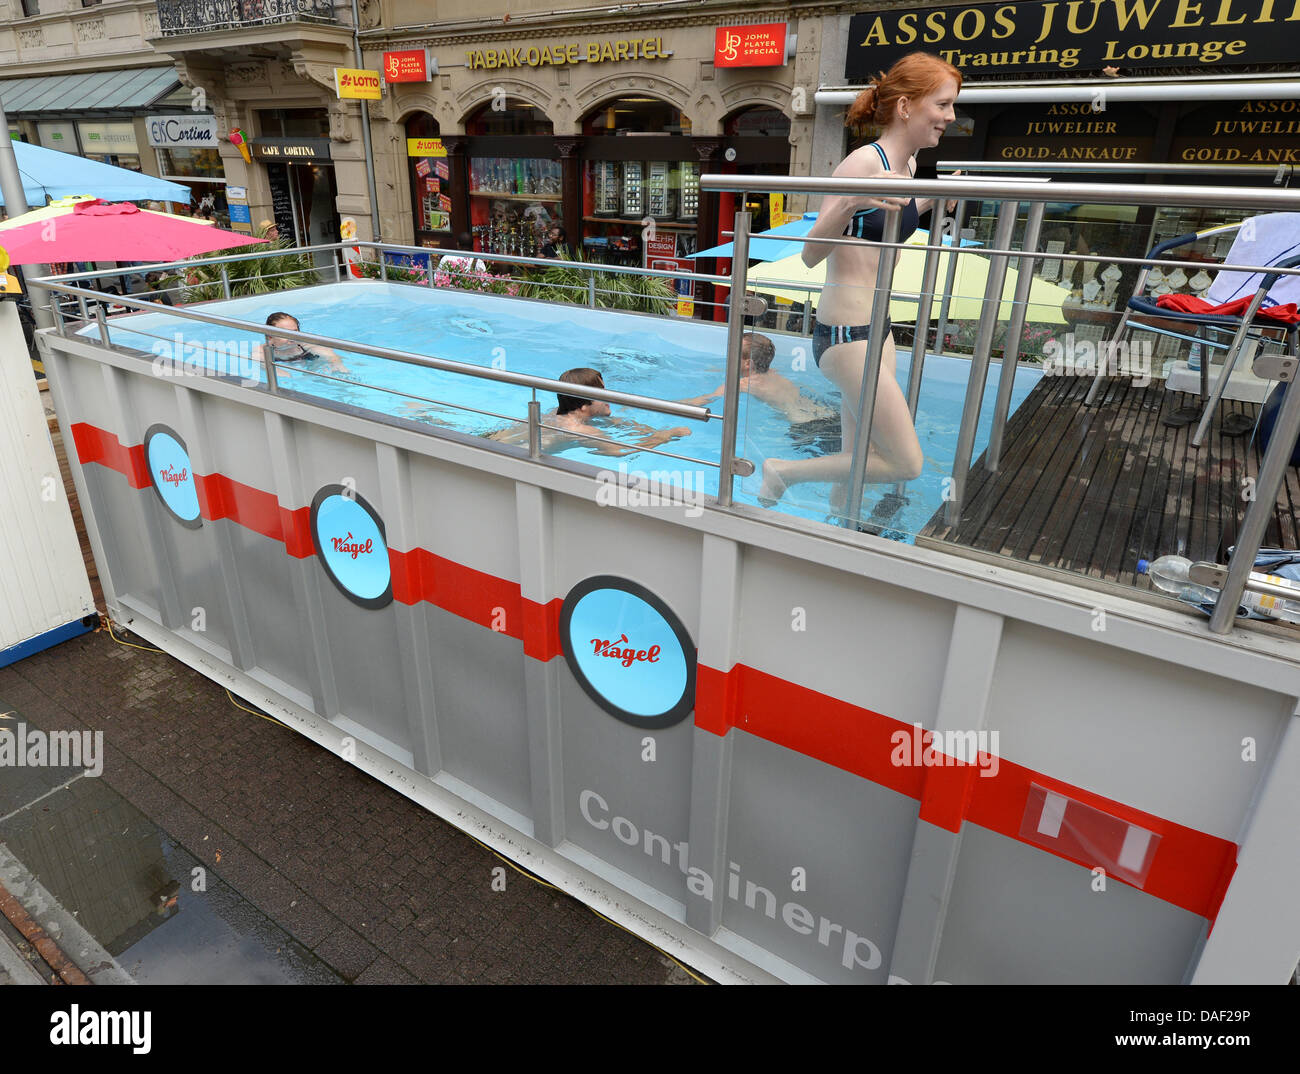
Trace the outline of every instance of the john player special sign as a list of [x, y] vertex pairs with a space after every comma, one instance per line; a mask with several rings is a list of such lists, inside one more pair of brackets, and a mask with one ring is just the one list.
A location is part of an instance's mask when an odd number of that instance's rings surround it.
[[1213, 69], [1236, 65], [1294, 62], [1300, 37], [1300, 0], [1044, 0], [1029, 2], [940, 7], [854, 15], [851, 20], [846, 79], [865, 83], [908, 52], [924, 50], [938, 55], [975, 78], [983, 70], [1099, 73], [1106, 66], [1135, 69], [1175, 66]]

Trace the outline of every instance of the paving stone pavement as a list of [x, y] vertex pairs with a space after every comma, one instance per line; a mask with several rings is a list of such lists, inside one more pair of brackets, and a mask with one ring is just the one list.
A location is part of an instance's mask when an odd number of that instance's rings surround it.
[[346, 981], [367, 984], [424, 983], [691, 983], [690, 976], [660, 952], [572, 900], [507, 869], [506, 891], [493, 892], [490, 879], [500, 859], [455, 828], [300, 735], [236, 708], [221, 687], [165, 654], [124, 647], [100, 630], [0, 669], [0, 710], [15, 709], [32, 728], [104, 732], [103, 780]]

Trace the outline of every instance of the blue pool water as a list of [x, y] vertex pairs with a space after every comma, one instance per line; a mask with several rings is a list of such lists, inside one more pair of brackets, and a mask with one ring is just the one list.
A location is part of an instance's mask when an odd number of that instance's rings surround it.
[[[285, 293], [203, 304], [204, 311], [258, 324], [282, 309], [298, 317], [304, 332], [551, 378], [572, 367], [589, 366], [601, 372], [608, 388], [668, 399], [690, 398], [712, 392], [723, 380], [726, 325], [636, 315], [488, 295], [368, 281], [351, 281]], [[336, 348], [349, 370], [342, 384], [310, 375], [331, 372], [323, 360], [278, 367], [285, 388], [471, 434], [485, 434], [526, 416], [530, 390], [352, 353], [341, 343]], [[963, 360], [931, 356], [926, 361], [916, 425], [925, 458], [924, 474], [908, 485], [906, 504], [886, 519], [891, 529], [914, 535], [942, 504], [943, 480], [951, 474], [969, 364]], [[197, 364], [261, 382], [262, 370], [249, 360], [262, 336], [153, 313], [115, 317], [109, 329], [112, 342], [156, 355], [155, 369]], [[766, 404], [742, 395], [740, 414], [741, 452], [756, 465], [756, 473], [739, 484], [738, 500], [754, 504], [764, 458], [812, 456], [828, 449], [825, 441], [792, 438], [786, 417]], [[777, 349], [772, 369], [792, 378], [806, 394], [838, 411], [839, 395], [810, 360], [808, 339], [769, 331]], [[665, 451], [717, 462], [721, 447], [721, 422], [698, 423], [617, 407], [614, 413], [654, 427], [690, 425], [693, 435], [665, 444]], [[557, 453], [607, 470], [625, 464], [629, 472], [692, 470], [691, 464], [642, 451], [618, 460], [576, 446]], [[780, 503], [782, 512], [820, 520], [826, 518], [830, 485], [804, 484], [791, 489]], [[975, 454], [987, 444], [998, 372], [994, 365], [985, 390]], [[1012, 401], [1013, 411], [1038, 381], [1039, 370], [1017, 369]], [[709, 496], [717, 493], [717, 470], [706, 466], [687, 479]], [[868, 486], [863, 515], [869, 512], [893, 486]], [[900, 350], [896, 375], [905, 390], [911, 355]], [[507, 417], [495, 417], [458, 409], [463, 406]], [[550, 396], [542, 398], [544, 410], [556, 405]], [[709, 404], [720, 415], [721, 399]], [[439, 406], [410, 396], [441, 401]]]

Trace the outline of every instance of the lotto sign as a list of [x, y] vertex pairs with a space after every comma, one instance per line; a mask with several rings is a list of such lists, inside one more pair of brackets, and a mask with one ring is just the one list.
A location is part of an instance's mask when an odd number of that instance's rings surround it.
[[337, 95], [339, 99], [370, 100], [380, 100], [382, 95], [382, 86], [379, 72], [370, 70], [334, 68]]
[[[438, 158], [447, 156], [447, 151], [439, 138], [407, 138], [407, 151], [408, 157], [419, 158]], [[442, 177], [442, 169], [440, 168], [437, 173]]]
[[748, 26], [720, 27], [716, 30], [714, 63], [716, 67], [779, 66], [785, 63], [787, 26], [783, 22]]
[[384, 52], [382, 66], [384, 80], [389, 83], [416, 82], [428, 82], [437, 64], [430, 61], [429, 49], [408, 50]]

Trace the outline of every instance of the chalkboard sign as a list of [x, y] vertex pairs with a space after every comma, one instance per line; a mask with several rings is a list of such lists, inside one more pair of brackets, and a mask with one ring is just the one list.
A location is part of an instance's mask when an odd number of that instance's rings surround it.
[[296, 232], [289, 184], [290, 180], [287, 167], [281, 164], [267, 164], [267, 170], [272, 202], [273, 215], [281, 237], [296, 243]]

